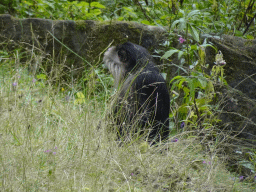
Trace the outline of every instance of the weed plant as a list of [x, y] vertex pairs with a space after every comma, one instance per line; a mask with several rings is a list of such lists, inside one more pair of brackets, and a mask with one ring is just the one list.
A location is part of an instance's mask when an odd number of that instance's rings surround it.
[[[20, 62], [18, 55], [2, 51], [0, 57], [0, 185], [1, 191], [132, 191], [203, 191], [254, 191], [253, 182], [241, 182], [242, 179], [228, 172], [225, 165], [226, 156], [221, 157], [217, 156], [221, 144], [216, 141], [212, 142], [206, 150], [199, 136], [191, 131], [178, 131], [166, 141], [152, 146], [140, 139], [120, 145], [116, 138], [116, 133], [108, 129], [108, 125], [104, 118], [104, 113], [110, 109], [107, 102], [108, 95], [101, 94], [95, 99], [99, 90], [94, 81], [87, 81], [84, 87], [72, 82], [56, 86], [51, 78], [43, 70], [32, 73], [29, 68], [31, 60]], [[111, 82], [105, 75], [103, 80]], [[101, 120], [101, 128], [97, 127]], [[35, 58], [41, 55], [34, 55]]]

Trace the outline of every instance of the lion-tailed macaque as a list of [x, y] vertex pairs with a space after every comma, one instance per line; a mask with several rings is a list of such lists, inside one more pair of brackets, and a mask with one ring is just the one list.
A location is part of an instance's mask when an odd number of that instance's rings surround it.
[[118, 136], [126, 136], [132, 128], [134, 128], [134, 122], [138, 122], [135, 128], [137, 132], [144, 133], [148, 129], [148, 139], [157, 141], [168, 138], [169, 132], [169, 123], [170, 101], [169, 93], [167, 89], [166, 83], [158, 68], [155, 64], [151, 55], [146, 49], [136, 44], [129, 42], [116, 46], [112, 46], [105, 52], [103, 60], [105, 67], [109, 69], [114, 78], [114, 86], [117, 90], [118, 96], [113, 111], [115, 122], [118, 126]]

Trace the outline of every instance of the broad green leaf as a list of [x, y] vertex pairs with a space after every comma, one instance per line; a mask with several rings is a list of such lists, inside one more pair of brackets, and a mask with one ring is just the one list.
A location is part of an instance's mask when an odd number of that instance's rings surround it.
[[174, 21], [171, 26], [172, 29], [179, 23], [185, 22], [183, 21], [185, 20], [181, 18], [181, 19]]
[[142, 20], [141, 23], [143, 24], [150, 25], [151, 23], [147, 20]]
[[246, 38], [249, 39], [254, 39], [254, 36], [250, 35], [246, 35]]
[[198, 10], [194, 10], [190, 12], [187, 16], [187, 18], [193, 17], [194, 16], [200, 14], [200, 11]]
[[193, 84], [197, 81], [191, 80], [189, 80], [188, 83], [188, 85], [190, 89], [190, 99], [191, 97], [193, 101], [195, 94], [195, 85]]
[[[85, 2], [81, 1], [83, 2], [80, 2], [76, 5], [78, 6], [85, 7], [89, 7], [89, 3]], [[77, 2], [75, 1], [73, 2], [71, 3], [73, 3]]]
[[247, 168], [253, 173], [255, 173], [255, 166], [252, 164], [253, 163], [245, 160], [241, 161], [240, 161], [237, 163]]
[[179, 10], [181, 14], [182, 12], [183, 16], [185, 14], [184, 10], [180, 9], [181, 10]]
[[198, 50], [198, 46], [195, 44], [193, 45], [191, 45], [190, 48], [192, 50]]
[[43, 79], [44, 80], [48, 77], [44, 74], [40, 74], [36, 76], [37, 78], [38, 79]]
[[186, 87], [184, 87], [183, 90], [185, 94], [185, 98], [190, 95], [190, 89], [189, 89]]
[[78, 92], [76, 93], [77, 97], [78, 98], [82, 99], [85, 98], [84, 94], [82, 92]]
[[92, 2], [91, 5], [93, 7], [104, 9], [106, 9], [104, 8], [106, 7], [98, 2]]
[[133, 8], [129, 7], [124, 7], [122, 8], [129, 12], [134, 12]]
[[91, 10], [90, 14], [92, 17], [98, 15], [102, 13], [100, 9], [94, 9], [92, 10]]
[[184, 81], [185, 83], [186, 79], [184, 78], [182, 79], [181, 79], [177, 86], [178, 86], [179, 89], [182, 89], [182, 85]]
[[184, 18], [181, 18], [180, 21], [179, 29], [182, 30], [184, 30], [186, 28], [187, 22]]
[[170, 57], [175, 53], [179, 52], [179, 50], [175, 49], [171, 50], [170, 50], [165, 53], [162, 57], [162, 58], [166, 59]]
[[175, 80], [185, 78], [182, 76], [176, 76], [169, 82], [171, 83]]
[[179, 51], [178, 54], [178, 59], [179, 59], [184, 55], [184, 51]]
[[198, 81], [199, 81], [201, 86], [199, 86], [203, 89], [205, 89], [207, 85], [207, 80], [201, 77], [198, 77]]
[[205, 89], [207, 94], [215, 92], [214, 91], [214, 87], [212, 83], [212, 81], [209, 81], [207, 84], [206, 89]]
[[198, 32], [196, 30], [192, 25], [189, 25], [189, 28], [190, 32], [194, 39], [195, 40], [198, 42], [200, 41]]

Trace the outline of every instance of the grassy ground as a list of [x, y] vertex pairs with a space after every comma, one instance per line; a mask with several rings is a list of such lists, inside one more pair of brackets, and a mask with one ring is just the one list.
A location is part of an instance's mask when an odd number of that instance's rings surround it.
[[[37, 76], [27, 72], [27, 68], [16, 68], [7, 60], [1, 60], [0, 75], [0, 191], [90, 191], [94, 192], [111, 191], [195, 191], [199, 192], [230, 191], [256, 191], [252, 182], [240, 181], [239, 177], [228, 172], [225, 166], [224, 158], [216, 155], [219, 149], [214, 147], [219, 143], [212, 143], [209, 152], [205, 152], [199, 140], [188, 132], [184, 132], [171, 137], [168, 141], [157, 146], [149, 146], [146, 142], [136, 141], [119, 146], [115, 138], [116, 134], [108, 130], [104, 120], [100, 129], [96, 127], [102, 119], [104, 112], [107, 108], [102, 98], [88, 99], [88, 95], [77, 94], [78, 90], [71, 84], [67, 86], [73, 88], [69, 92], [59, 87], [54, 87], [42, 76]], [[92, 92], [87, 90], [88, 94]]]

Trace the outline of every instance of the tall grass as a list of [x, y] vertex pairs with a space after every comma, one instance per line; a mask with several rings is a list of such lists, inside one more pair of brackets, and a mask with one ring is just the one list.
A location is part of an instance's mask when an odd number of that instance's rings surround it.
[[[83, 90], [78, 84], [71, 82], [62, 87], [63, 83], [55, 87], [54, 81], [40, 72], [30, 72], [31, 60], [20, 62], [19, 57], [3, 57], [0, 62], [0, 191], [110, 191], [203, 191], [254, 191], [253, 185], [244, 182], [240, 182], [239, 178], [228, 172], [225, 167], [224, 158], [217, 156], [218, 151], [217, 147], [218, 143], [211, 143], [209, 150], [205, 150], [201, 142], [196, 135], [191, 136], [191, 132], [182, 132], [173, 136], [168, 141], [152, 146], [142, 141], [127, 142], [120, 146], [116, 139], [116, 133], [108, 129], [107, 121], [104, 121], [104, 112], [109, 110], [104, 95], [97, 96], [98, 91], [94, 81], [88, 81]], [[33, 55], [35, 59], [41, 55]], [[101, 120], [101, 128], [97, 127]]]

